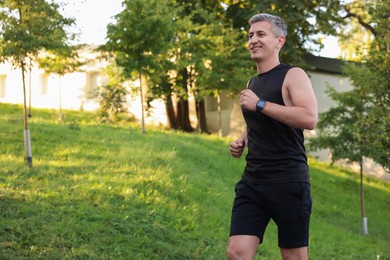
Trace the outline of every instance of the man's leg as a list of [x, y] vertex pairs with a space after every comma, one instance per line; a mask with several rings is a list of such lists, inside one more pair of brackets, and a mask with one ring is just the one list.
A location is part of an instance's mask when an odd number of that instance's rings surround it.
[[307, 260], [308, 258], [308, 247], [302, 247], [298, 248], [280, 248], [283, 260]]
[[275, 212], [279, 212], [274, 219], [278, 227], [278, 237], [279, 245], [282, 257], [283, 260], [308, 260], [309, 228], [311, 209], [312, 203], [310, 193], [310, 185], [306, 183], [293, 182], [280, 185], [281, 190], [276, 194], [280, 195], [278, 199], [283, 202], [279, 206], [274, 208]]
[[251, 260], [255, 257], [256, 251], [259, 245], [260, 240], [257, 236], [245, 235], [235, 235], [230, 237], [229, 244], [227, 251], [227, 255], [229, 260]]

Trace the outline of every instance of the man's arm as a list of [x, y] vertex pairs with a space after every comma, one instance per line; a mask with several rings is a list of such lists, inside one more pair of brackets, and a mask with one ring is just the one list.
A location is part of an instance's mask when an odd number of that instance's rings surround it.
[[[282, 94], [285, 106], [270, 102], [267, 101], [265, 108], [261, 112], [275, 119], [292, 127], [302, 129], [307, 129], [311, 130], [315, 128], [318, 120], [317, 102], [310, 80], [305, 72], [299, 68], [292, 68], [287, 74], [282, 87]], [[242, 91], [240, 101], [241, 106], [247, 109], [254, 111], [256, 110], [256, 105], [260, 97], [259, 97], [252, 91], [248, 89]]]

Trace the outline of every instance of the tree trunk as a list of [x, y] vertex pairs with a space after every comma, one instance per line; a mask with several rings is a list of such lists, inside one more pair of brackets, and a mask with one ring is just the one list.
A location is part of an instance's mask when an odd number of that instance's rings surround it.
[[32, 74], [31, 76], [32, 72], [32, 68], [31, 61], [30, 59], [29, 74], [29, 102], [28, 117], [32, 117]]
[[362, 231], [363, 235], [368, 235], [367, 220], [366, 216], [365, 218], [364, 198], [364, 194], [363, 177], [363, 158], [361, 158], [359, 164], [360, 162], [360, 192], [361, 208], [362, 226]]
[[202, 133], [206, 133], [209, 134], [209, 132], [207, 126], [206, 113], [205, 104], [204, 100], [202, 100], [196, 102], [196, 108], [197, 116], [199, 124], [200, 130]]
[[143, 95], [142, 80], [142, 76], [140, 72], [139, 73], [140, 90], [141, 104], [141, 110], [142, 120], [141, 118], [142, 122], [142, 133], [145, 134], [146, 132], [145, 127], [144, 110], [144, 104]]
[[223, 134], [222, 123], [222, 119], [221, 102], [221, 98], [219, 90], [217, 96], [217, 101], [218, 117], [218, 132], [219, 136], [222, 136]]
[[25, 159], [27, 164], [31, 169], [32, 166], [32, 155], [31, 142], [30, 133], [28, 127], [28, 115], [26, 97], [26, 93], [25, 74], [25, 66], [24, 62], [21, 63], [22, 75], [23, 95], [24, 101], [23, 106], [24, 104], [24, 141], [25, 145], [26, 155]]
[[182, 130], [186, 132], [192, 132], [193, 130], [189, 117], [189, 107], [188, 100], [186, 100], [182, 97], [181, 96], [179, 100], [177, 103], [177, 121], [178, 129]]
[[180, 71], [180, 73], [182, 77], [181, 81], [182, 85], [181, 86], [183, 91], [177, 103], [177, 123], [178, 129], [188, 132], [192, 132], [193, 130], [190, 120], [189, 115], [189, 108], [188, 99], [185, 99], [185, 96], [188, 96], [188, 85], [187, 87], [188, 79], [188, 73], [186, 69], [185, 68]]
[[58, 87], [59, 91], [59, 117], [58, 119], [61, 123], [63, 120], [62, 105], [62, 99], [61, 84], [61, 76], [58, 77], [59, 83]]
[[170, 92], [167, 96], [165, 103], [166, 107], [166, 111], [168, 120], [168, 124], [170, 129], [177, 129], [177, 122], [176, 115], [175, 113], [173, 104], [171, 95]]

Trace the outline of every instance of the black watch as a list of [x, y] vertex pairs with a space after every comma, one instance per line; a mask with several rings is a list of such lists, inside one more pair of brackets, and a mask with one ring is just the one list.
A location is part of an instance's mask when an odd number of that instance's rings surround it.
[[257, 102], [256, 106], [256, 110], [257, 112], [261, 112], [265, 107], [266, 105], [266, 101], [262, 99], [261, 99]]

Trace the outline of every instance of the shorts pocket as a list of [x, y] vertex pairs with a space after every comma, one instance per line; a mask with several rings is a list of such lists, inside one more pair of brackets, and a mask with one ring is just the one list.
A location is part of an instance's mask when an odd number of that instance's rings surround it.
[[238, 193], [236, 192], [240, 190], [240, 187], [242, 187], [243, 181], [241, 180], [239, 181], [238, 181], [234, 187], [235, 194], [236, 193]]
[[302, 206], [303, 218], [305, 218], [309, 217], [312, 211], [312, 200], [311, 195], [310, 184], [308, 183], [303, 183], [302, 192], [302, 198], [301, 196], [302, 202]]
[[299, 213], [299, 217], [303, 219], [305, 219], [309, 217], [311, 213], [312, 207], [312, 200], [310, 190], [310, 184], [305, 182], [295, 182], [291, 187], [291, 193], [294, 197], [297, 204], [294, 204], [298, 207], [297, 209]]

